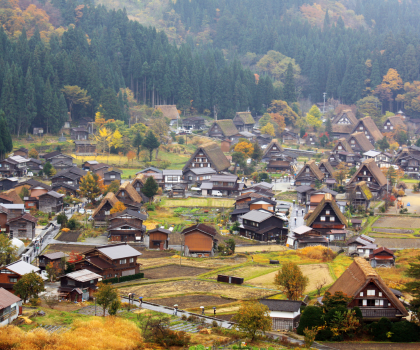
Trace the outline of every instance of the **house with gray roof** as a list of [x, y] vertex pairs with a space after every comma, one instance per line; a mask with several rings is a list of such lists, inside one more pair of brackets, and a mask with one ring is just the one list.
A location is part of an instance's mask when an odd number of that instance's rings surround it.
[[288, 222], [271, 212], [263, 209], [252, 210], [242, 216], [242, 223], [240, 226], [240, 234], [245, 237], [261, 241], [273, 241], [284, 242], [286, 238], [288, 229]]
[[286, 300], [266, 299], [262, 299], [258, 301], [269, 308], [270, 315], [272, 322], [272, 330], [277, 331], [289, 330], [297, 328], [300, 319], [301, 313], [300, 309], [302, 305], [306, 305], [302, 301]]

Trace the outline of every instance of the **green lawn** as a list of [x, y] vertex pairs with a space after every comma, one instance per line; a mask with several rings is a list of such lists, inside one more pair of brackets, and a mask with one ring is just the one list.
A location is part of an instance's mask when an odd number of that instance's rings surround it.
[[212, 207], [219, 208], [217, 207], [231, 208], [236, 200], [230, 199], [208, 198], [189, 198], [187, 199], [166, 199], [162, 200], [162, 206], [165, 207]]
[[407, 183], [418, 183], [419, 181], [420, 180], [412, 179], [403, 179], [400, 181]]

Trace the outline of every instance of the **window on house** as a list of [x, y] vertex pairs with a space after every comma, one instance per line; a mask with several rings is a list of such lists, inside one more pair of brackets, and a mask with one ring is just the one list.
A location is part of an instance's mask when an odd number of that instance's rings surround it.
[[67, 285], [75, 286], [73, 285], [75, 285], [75, 281], [71, 279], [68, 279], [67, 281]]
[[0, 272], [0, 273], [5, 274], [11, 274], [11, 271], [6, 269], [2, 269]]
[[338, 147], [339, 150], [342, 150], [342, 146], [340, 144]]
[[135, 262], [134, 261], [134, 258], [130, 258], [129, 261], [131, 263]]
[[326, 210], [326, 215], [330, 215], [330, 210]]
[[90, 280], [90, 284], [93, 284], [94, 282], [94, 280]]
[[125, 192], [123, 191], [121, 191], [121, 196], [124, 197], [125, 196]]
[[309, 173], [310, 169], [308, 168], [306, 168], [306, 173]]
[[385, 126], [384, 128], [386, 131], [387, 127], [387, 126]]
[[384, 300], [380, 300], [376, 299], [375, 302], [375, 306], [383, 306], [384, 304]]
[[110, 215], [110, 211], [105, 211], [105, 215]]
[[335, 217], [333, 216], [330, 217], [330, 222], [334, 222], [335, 221]]
[[126, 259], [120, 259], [120, 264], [126, 264]]
[[367, 173], [368, 172], [364, 171], [364, 175], [367, 175]]
[[111, 180], [112, 179], [115, 179], [115, 175], [110, 175]]
[[12, 283], [17, 283], [17, 278], [11, 277], [10, 279], [9, 277], [9, 282]]
[[367, 306], [367, 301], [368, 300], [364, 299], [362, 304], [363, 306]]
[[364, 293], [362, 292], [360, 292], [360, 296], [363, 297], [364, 295]]
[[393, 130], [393, 126], [390, 126], [390, 130]]
[[320, 219], [320, 221], [326, 221], [326, 217], [325, 216], [321, 216]]
[[378, 292], [378, 296], [381, 297], [382, 297], [382, 292]]
[[367, 290], [367, 296], [375, 296], [375, 290]]

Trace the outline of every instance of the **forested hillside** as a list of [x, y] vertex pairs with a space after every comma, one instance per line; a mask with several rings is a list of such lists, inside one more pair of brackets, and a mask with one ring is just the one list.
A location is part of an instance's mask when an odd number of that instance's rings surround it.
[[[45, 5], [22, 4], [11, 1], [4, 3], [0, 13], [6, 28], [0, 28], [0, 108], [5, 114], [10, 130], [18, 135], [27, 131], [30, 126], [42, 126], [49, 132], [57, 132], [68, 118], [66, 111], [70, 110], [73, 120], [85, 116], [93, 117], [99, 108], [105, 119], [128, 120], [127, 95], [122, 89], [126, 87], [130, 88], [138, 102], [152, 105], [156, 104], [175, 103], [180, 108], [210, 113], [216, 104], [220, 117], [232, 117], [236, 111], [249, 109], [260, 114], [276, 95], [270, 78], [261, 78], [257, 85], [254, 74], [249, 70], [243, 69], [239, 61], [226, 61], [219, 49], [193, 50], [186, 44], [178, 47], [170, 43], [164, 32], [158, 32], [152, 27], [146, 28], [137, 22], [129, 21], [125, 11], [109, 11], [104, 7], [87, 3], [79, 5], [71, 0], [54, 1]], [[30, 20], [23, 13], [33, 6], [39, 15]], [[36, 6], [46, 7], [50, 13]]]

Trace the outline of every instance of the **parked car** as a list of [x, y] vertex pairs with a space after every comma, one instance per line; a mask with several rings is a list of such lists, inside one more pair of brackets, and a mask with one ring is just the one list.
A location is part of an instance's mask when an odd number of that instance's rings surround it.
[[223, 196], [222, 192], [217, 190], [213, 190], [212, 193], [213, 197], [214, 196], [222, 197]]
[[91, 209], [86, 209], [86, 214], [91, 215], [93, 214], [93, 210]]
[[80, 214], [85, 214], [85, 209], [84, 208], [80, 208], [79, 211]]

